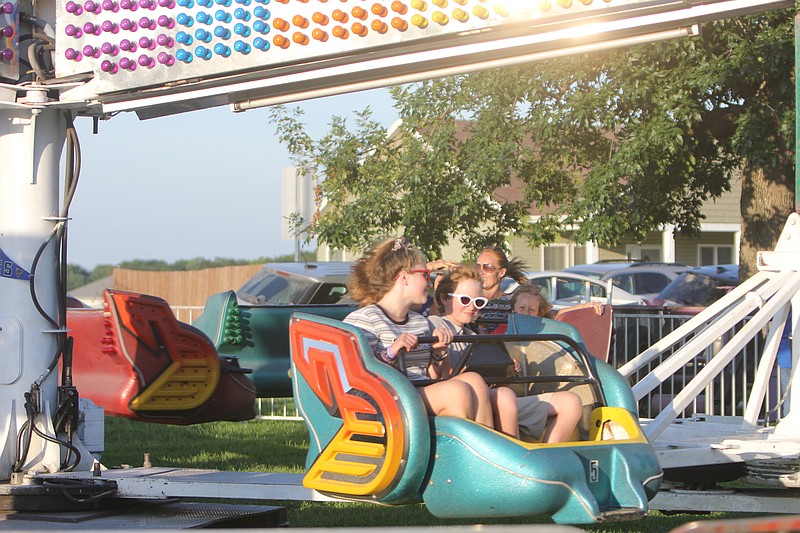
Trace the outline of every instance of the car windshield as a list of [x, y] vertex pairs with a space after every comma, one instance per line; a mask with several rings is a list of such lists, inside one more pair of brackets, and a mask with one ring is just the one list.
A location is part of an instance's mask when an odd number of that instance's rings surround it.
[[720, 287], [720, 282], [706, 275], [689, 272], [684, 272], [662, 291], [659, 295], [659, 299], [673, 302], [680, 305], [693, 306], [707, 306], [716, 301], [726, 293], [725, 289]]
[[312, 290], [315, 284], [313, 280], [292, 275], [288, 273], [269, 269], [264, 269], [249, 280], [237, 293], [238, 297], [249, 303], [283, 305], [287, 304], [302, 303], [306, 301], [308, 292]]

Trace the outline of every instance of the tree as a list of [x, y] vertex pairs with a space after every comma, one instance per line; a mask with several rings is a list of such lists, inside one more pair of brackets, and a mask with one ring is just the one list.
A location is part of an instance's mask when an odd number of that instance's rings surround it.
[[88, 271], [78, 265], [68, 264], [67, 269], [66, 289], [68, 291], [85, 284], [89, 275]]
[[[403, 125], [392, 136], [372, 120], [368, 109], [359, 114], [352, 133], [343, 118], [334, 117], [329, 133], [315, 143], [305, 132], [299, 111], [273, 108], [271, 119], [299, 165], [319, 175], [321, 192], [330, 206], [311, 226], [314, 237], [335, 247], [360, 248], [381, 235], [403, 231], [426, 252], [436, 257], [450, 237], [457, 237], [469, 252], [503, 241], [511, 234], [525, 235], [533, 246], [552, 241], [568, 224], [577, 227], [572, 239], [615, 245], [627, 236], [641, 242], [649, 232], [671, 223], [681, 235], [697, 236], [703, 217], [702, 204], [729, 189], [731, 175], [737, 168], [743, 171], [742, 218], [742, 261], [746, 269], [754, 264], [754, 249], [771, 249], [793, 205], [794, 125], [794, 30], [792, 9], [707, 24], [700, 37], [590, 54], [518, 67], [419, 83], [391, 89]], [[531, 206], [546, 214], [532, 224], [526, 218]]]

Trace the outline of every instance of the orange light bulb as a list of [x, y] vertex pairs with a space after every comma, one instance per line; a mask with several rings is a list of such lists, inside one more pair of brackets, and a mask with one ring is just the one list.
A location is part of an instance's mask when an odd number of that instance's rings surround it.
[[395, 0], [391, 5], [391, 10], [401, 15], [407, 13], [407, 5], [402, 2], [398, 0]]
[[[358, 6], [356, 6], [351, 10], [351, 14], [356, 18], [363, 20], [365, 20], [367, 16], [367, 12], [362, 8]], [[358, 32], [353, 32], [356, 33]]]
[[406, 31], [408, 28], [408, 23], [404, 20], [398, 17], [396, 17], [392, 19], [391, 23], [392, 27], [402, 32], [402, 31]]
[[355, 22], [351, 27], [353, 34], [363, 37], [367, 35], [368, 31], [368, 28], [364, 25], [358, 22]]
[[290, 41], [283, 36], [281, 35], [276, 35], [273, 39], [273, 44], [283, 49], [285, 49], [289, 47], [290, 43]]
[[388, 25], [384, 22], [380, 20], [374, 20], [371, 24], [371, 28], [375, 31], [381, 34], [387, 33], [388, 29]]

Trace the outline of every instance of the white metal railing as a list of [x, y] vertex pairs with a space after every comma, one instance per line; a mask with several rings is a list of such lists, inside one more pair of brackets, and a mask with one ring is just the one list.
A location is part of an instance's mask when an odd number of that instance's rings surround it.
[[[620, 372], [633, 381], [633, 392], [637, 400], [653, 403], [653, 397], [669, 383], [672, 387], [667, 403], [660, 403], [645, 431], [651, 439], [656, 439], [673, 420], [694, 412], [701, 412], [712, 415], [741, 417], [743, 425], [754, 427], [780, 418], [776, 385], [778, 372], [775, 365], [778, 346], [793, 297], [800, 289], [800, 273], [795, 271], [769, 272], [761, 271], [724, 297], [666, 335], [634, 358], [619, 366]], [[682, 380], [678, 378], [688, 368], [690, 373]]]
[[[723, 349], [752, 318], [748, 315], [734, 325], [714, 329], [705, 325], [702, 331], [684, 337], [682, 327], [694, 317], [690, 315], [670, 314], [655, 310], [642, 312], [628, 308], [615, 310], [614, 320], [615, 334], [615, 347], [609, 362], [624, 373], [634, 387], [639, 405], [639, 415], [643, 418], [655, 418], [700, 372], [717, 358]], [[765, 344], [765, 330], [756, 332], [733, 356], [715, 377], [703, 385], [675, 417], [682, 418], [702, 413], [717, 416], [743, 416], [748, 405], [749, 391], [755, 381], [756, 373]], [[758, 419], [763, 423], [780, 420], [781, 413], [777, 406], [780, 400], [777, 364], [769, 367], [763, 407], [759, 408]], [[666, 362], [678, 352], [689, 353], [695, 345], [692, 340], [706, 338], [706, 345], [690, 355]], [[658, 350], [657, 355], [644, 362], [636, 357], [641, 353], [653, 354], [653, 349]], [[675, 343], [670, 343], [670, 338], [679, 338]]]
[[170, 307], [177, 319], [181, 322], [189, 324], [192, 324], [202, 313], [204, 306], [194, 306], [172, 305]]
[[299, 415], [293, 398], [258, 398], [256, 401], [256, 418], [266, 420], [303, 420], [302, 416]]

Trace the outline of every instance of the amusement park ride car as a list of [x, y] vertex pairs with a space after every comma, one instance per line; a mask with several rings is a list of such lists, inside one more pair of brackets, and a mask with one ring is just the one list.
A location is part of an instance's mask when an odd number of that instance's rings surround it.
[[[595, 397], [586, 439], [560, 447], [500, 442], [497, 434], [461, 421], [420, 417], [412, 392], [396, 375], [379, 373], [367, 357], [353, 367], [359, 380], [370, 369], [368, 392], [386, 399], [381, 411], [384, 416], [409, 416], [395, 426], [377, 424], [375, 417], [345, 424], [324, 409], [332, 400], [321, 385], [337, 383], [327, 391], [364, 414], [373, 406], [358, 394], [345, 394], [360, 383], [353, 375], [312, 373], [331, 366], [297, 369], [315, 394], [297, 391], [298, 400], [317, 406], [308, 413], [313, 443], [304, 490], [296, 479], [241, 474], [233, 483], [230, 474], [170, 472], [160, 469], [102, 470], [78, 439], [78, 390], [71, 381], [70, 343], [64, 288], [68, 207], [75, 193], [81, 154], [72, 121], [79, 116], [110, 118], [128, 110], [146, 118], [225, 105], [235, 111], [326, 95], [696, 34], [705, 21], [791, 6], [789, 0], [584, 0], [580, 2], [485, 2], [466, 0], [428, 11], [427, 2], [375, 2], [367, 11], [358, 1], [242, 3], [183, 0], [4, 1], [0, 10], [0, 154], [5, 165], [0, 187], [0, 346], [4, 362], [0, 370], [0, 402], [3, 408], [0, 478], [11, 480], [2, 491], [15, 506], [47, 499], [46, 508], [75, 508], [81, 494], [94, 504], [99, 493], [112, 502], [132, 498], [164, 499], [178, 496], [283, 499], [323, 497], [314, 488], [333, 494], [336, 478], [363, 475], [380, 465], [348, 464], [347, 454], [390, 459], [374, 480], [374, 493], [366, 489], [358, 495], [391, 503], [421, 499], [438, 513], [451, 488], [456, 499], [475, 487], [460, 475], [470, 470], [432, 453], [439, 446], [455, 454], [497, 444], [501, 455], [480, 454], [501, 464], [518, 454], [569, 457], [577, 472], [562, 485], [565, 493], [595, 479], [603, 497], [581, 491], [585, 499], [549, 495], [550, 507], [509, 510], [505, 514], [552, 513], [559, 520], [583, 522], [612, 514], [614, 496], [643, 512], [657, 485], [651, 449], [641, 436], [623, 379], [599, 363], [587, 363], [581, 372], [597, 368], [597, 384], [587, 374], [558, 376], [559, 381], [583, 380], [606, 398]], [[724, 328], [753, 311], [753, 317], [673, 401], [673, 406], [642, 426], [662, 468], [799, 454], [797, 409], [772, 428], [757, 427], [764, 377], [769, 373], [792, 298], [798, 307], [800, 217], [792, 215], [777, 250], [760, 255], [759, 273], [620, 369], [626, 377], [680, 338], [693, 337], [632, 390], [637, 400]], [[762, 361], [742, 419], [735, 424], [700, 420], [671, 422], [748, 339], [765, 328], [769, 331]], [[511, 498], [512, 484], [485, 493], [454, 512], [479, 517], [498, 499]], [[416, 452], [405, 461], [399, 438], [380, 431], [403, 431], [409, 422], [409, 436], [430, 444], [430, 454]], [[302, 348], [295, 357], [323, 357], [327, 344], [309, 335], [308, 343], [320, 343], [317, 350]], [[375, 432], [371, 440], [341, 438], [354, 428]], [[66, 143], [63, 202], [59, 205], [61, 151]], [[355, 356], [361, 343], [352, 331], [332, 326], [332, 335], [355, 337]], [[647, 476], [635, 479], [626, 476], [637, 459]], [[327, 469], [321, 486], [311, 479], [323, 463]], [[711, 510], [712, 504], [693, 494], [691, 502]], [[604, 429], [616, 434], [619, 424], [622, 438], [608, 441]], [[582, 517], [572, 508], [591, 507]], [[62, 384], [55, 368], [63, 363]], [[792, 394], [800, 398], [799, 379]], [[387, 393], [398, 390], [399, 402]], [[60, 486], [57, 496], [46, 488]]]

